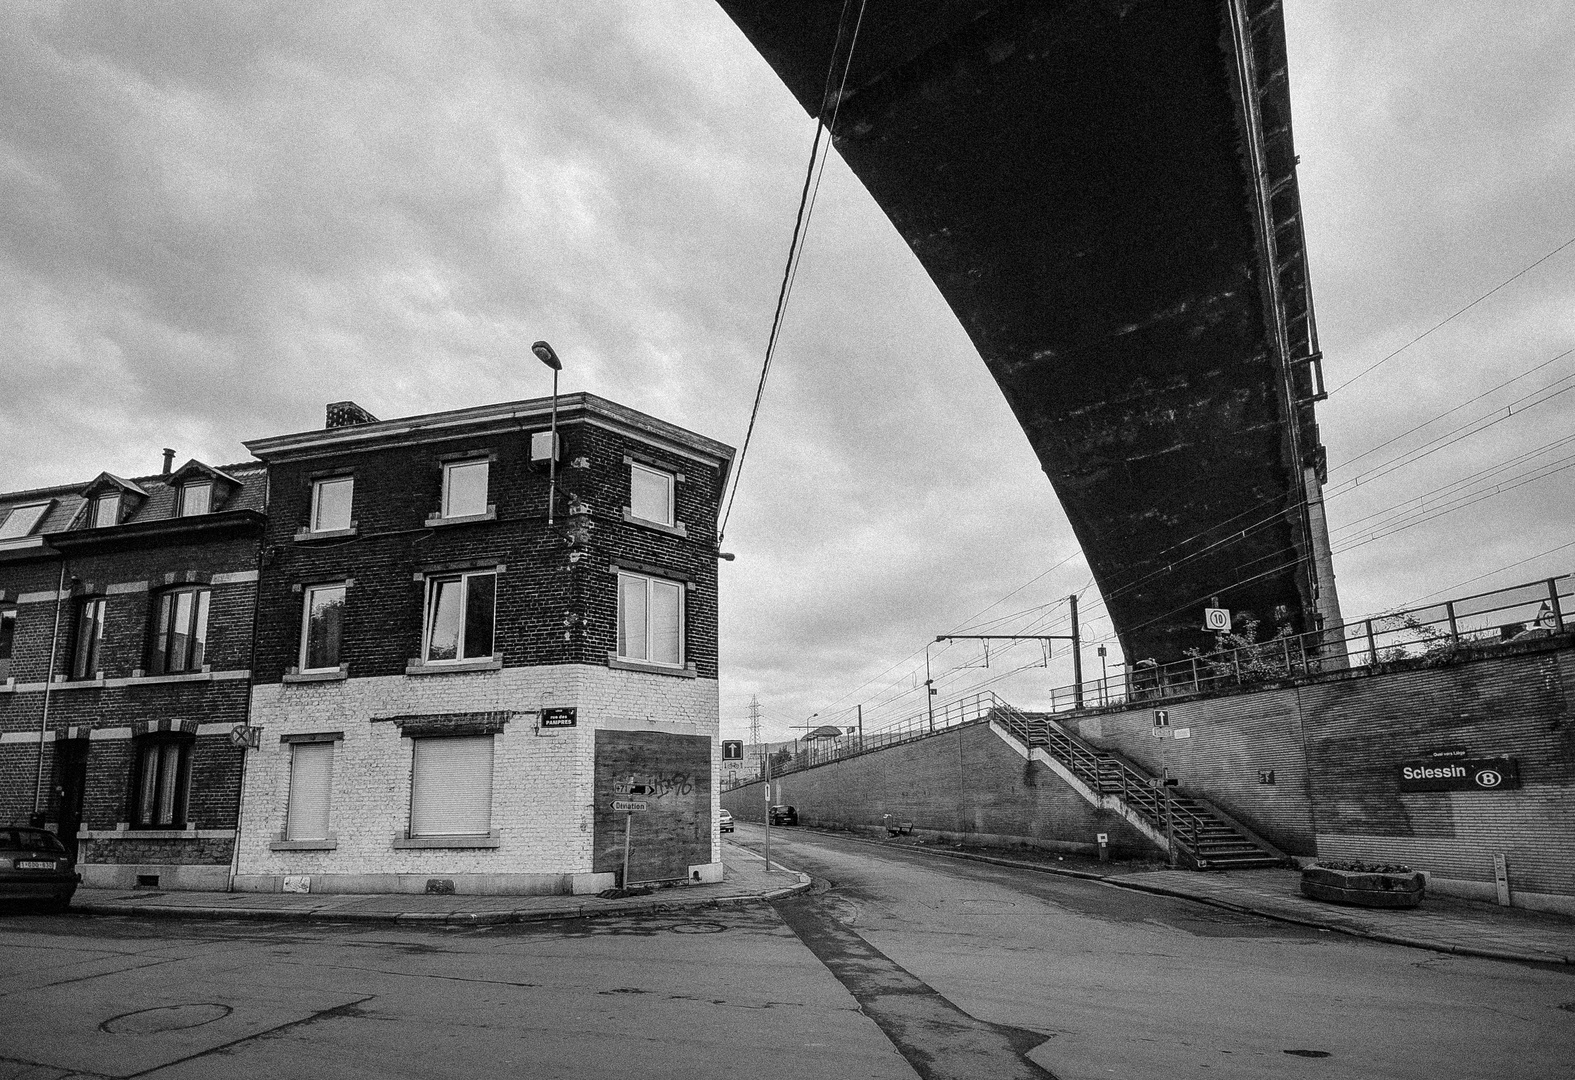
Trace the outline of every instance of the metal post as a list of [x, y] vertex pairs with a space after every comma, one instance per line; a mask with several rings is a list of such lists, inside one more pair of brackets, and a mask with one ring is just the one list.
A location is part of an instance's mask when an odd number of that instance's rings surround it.
[[1200, 692], [1199, 678], [1197, 661], [1197, 657], [1192, 657], [1191, 661], [1192, 679], [1195, 693]]
[[1174, 838], [1170, 789], [1168, 785], [1163, 786], [1165, 823], [1169, 863], [1170, 867], [1174, 869], [1177, 863]]
[[1451, 640], [1458, 643], [1459, 636], [1454, 605], [1454, 601], [1448, 601], [1445, 606], [1449, 625]]
[[631, 837], [633, 812], [627, 812], [626, 817], [625, 844], [624, 845], [622, 877], [620, 886], [625, 889], [629, 888], [629, 879], [628, 875], [631, 847]]
[[1075, 593], [1068, 597], [1071, 623], [1071, 640], [1074, 681], [1074, 709], [1082, 709], [1084, 705], [1082, 669], [1080, 646], [1080, 632], [1078, 616], [1078, 599]]
[[926, 679], [925, 683], [927, 695], [927, 706], [930, 732], [934, 733], [934, 709], [933, 705], [934, 691], [930, 665], [929, 647], [927, 644], [925, 653], [926, 667]]
[[1107, 649], [1102, 643], [1098, 648], [1098, 652], [1101, 662], [1101, 678], [1100, 695], [1101, 705], [1108, 705], [1108, 682]]
[[765, 869], [768, 874], [771, 870], [770, 843], [771, 811], [772, 802], [771, 795], [771, 754], [769, 741], [766, 745], [765, 772], [765, 799], [766, 803], [765, 816], [765, 842], [764, 849]]
[[1555, 623], [1555, 632], [1563, 632], [1564, 626], [1557, 583], [1558, 578], [1551, 578], [1547, 580], [1550, 607]]
[[864, 748], [864, 736], [862, 714], [862, 704], [856, 705], [857, 711], [858, 735], [858, 746], [860, 753]]
[[556, 436], [556, 421], [558, 397], [558, 386], [559, 370], [554, 367], [550, 433], [549, 486], [549, 502], [547, 523], [550, 527], [554, 521], [555, 495], [555, 470], [558, 447]]
[[1369, 665], [1376, 666], [1377, 662], [1377, 655], [1372, 620], [1368, 618], [1365, 622], [1365, 627], [1368, 646], [1369, 660]]

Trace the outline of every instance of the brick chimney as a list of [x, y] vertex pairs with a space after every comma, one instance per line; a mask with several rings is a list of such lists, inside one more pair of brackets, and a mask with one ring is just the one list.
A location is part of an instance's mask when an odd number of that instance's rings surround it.
[[328, 404], [325, 427], [327, 429], [378, 422], [378, 418], [352, 401], [341, 401]]

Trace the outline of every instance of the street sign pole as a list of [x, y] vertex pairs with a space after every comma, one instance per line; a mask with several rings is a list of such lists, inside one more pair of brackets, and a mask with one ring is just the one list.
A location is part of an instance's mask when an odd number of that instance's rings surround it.
[[771, 870], [770, 842], [771, 810], [771, 753], [768, 742], [766, 749], [765, 770], [765, 844], [764, 848], [765, 868], [768, 874]]
[[625, 889], [629, 888], [629, 865], [631, 846], [631, 838], [633, 815], [633, 811], [626, 813], [626, 824], [621, 887]]

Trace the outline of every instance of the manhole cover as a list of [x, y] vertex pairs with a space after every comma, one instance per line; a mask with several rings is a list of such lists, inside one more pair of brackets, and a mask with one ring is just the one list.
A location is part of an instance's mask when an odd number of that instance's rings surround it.
[[674, 933], [687, 934], [707, 934], [723, 932], [726, 928], [722, 924], [711, 922], [694, 922], [674, 925], [671, 929]]
[[192, 1003], [144, 1009], [119, 1015], [106, 1020], [99, 1025], [101, 1031], [111, 1034], [128, 1035], [142, 1035], [181, 1030], [197, 1027], [226, 1017], [233, 1011], [231, 1007], [216, 1003]]
[[1318, 1050], [1300, 1049], [1287, 1049], [1282, 1052], [1289, 1055], [1311, 1058], [1324, 1058], [1332, 1056], [1329, 1052]]

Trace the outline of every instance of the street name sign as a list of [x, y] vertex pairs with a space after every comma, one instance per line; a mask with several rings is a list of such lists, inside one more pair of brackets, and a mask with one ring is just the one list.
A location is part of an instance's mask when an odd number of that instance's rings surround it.
[[577, 710], [573, 707], [565, 708], [543, 708], [540, 713], [540, 727], [545, 728], [572, 728], [577, 726]]

